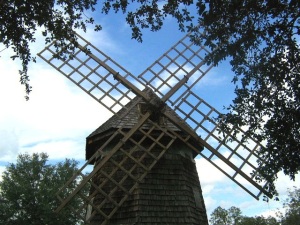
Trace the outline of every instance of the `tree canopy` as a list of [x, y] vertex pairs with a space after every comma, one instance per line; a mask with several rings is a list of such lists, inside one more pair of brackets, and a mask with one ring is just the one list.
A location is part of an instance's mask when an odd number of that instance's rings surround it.
[[275, 218], [270, 216], [266, 218], [262, 216], [258, 216], [254, 217], [243, 217], [240, 223], [239, 223], [235, 225], [254, 225], [252, 224], [259, 225], [280, 225], [280, 224]]
[[210, 225], [298, 225], [300, 218], [300, 188], [294, 187], [294, 189], [288, 191], [288, 197], [284, 200], [282, 205], [282, 209], [278, 209], [276, 213], [276, 217], [270, 216], [266, 217], [262, 216], [256, 216], [252, 217], [243, 215], [241, 209], [237, 207], [233, 206], [227, 209], [225, 209], [219, 206], [211, 213], [210, 218]]
[[285, 201], [283, 205], [283, 206], [285, 210], [284, 214], [281, 214], [281, 217], [282, 225], [295, 225], [299, 223], [300, 219], [300, 188], [293, 187], [295, 188], [293, 190], [289, 190], [288, 195], [288, 197]]
[[275, 218], [270, 216], [271, 217], [266, 218], [262, 216], [249, 217], [245, 216], [242, 215], [242, 211], [238, 208], [234, 206], [230, 207], [229, 209], [225, 209], [219, 206], [211, 213], [210, 218], [210, 225], [254, 225], [252, 224], [259, 225], [280, 225], [280, 224]]
[[[0, 224], [3, 225], [26, 224], [34, 224], [38, 225], [43, 224], [53, 225], [68, 224], [77, 224], [80, 222], [80, 218], [69, 210], [59, 213], [55, 213], [54, 210], [58, 207], [59, 203], [55, 194], [76, 171], [78, 162], [67, 159], [64, 161], [53, 165], [47, 164], [48, 156], [44, 153], [31, 155], [23, 154], [18, 156], [16, 164], [11, 164], [7, 166], [0, 181]], [[71, 204], [75, 207], [79, 207], [81, 203], [75, 199]]]
[[213, 225], [232, 225], [239, 224], [242, 219], [242, 211], [238, 208], [233, 206], [231, 207], [227, 210], [219, 206], [212, 212], [210, 219], [210, 224]]
[[[260, 174], [257, 179], [266, 179], [270, 182], [269, 191], [272, 197], [276, 192], [273, 182], [277, 179], [276, 174], [281, 170], [293, 180], [300, 169], [300, 89], [299, 68], [300, 50], [299, 45], [300, 23], [300, 2], [296, 0], [231, 0], [221, 1], [199, 0], [195, 1], [187, 0], [170, 1], [152, 0], [127, 1], [109, 0], [102, 1], [92, 0], [56, 1], [52, 0], [36, 1], [31, 0], [23, 1], [15, 1], [9, 0], [0, 2], [0, 42], [8, 47], [12, 47], [15, 53], [11, 59], [19, 57], [22, 63], [22, 69], [20, 73], [21, 83], [25, 85], [27, 94], [31, 91], [28, 73], [28, 63], [33, 60], [30, 49], [30, 43], [35, 41], [35, 33], [40, 29], [45, 38], [46, 43], [56, 39], [58, 49], [65, 47], [65, 51], [72, 50], [72, 46], [66, 47], [66, 40], [75, 39], [73, 29], [85, 29], [88, 24], [94, 24], [96, 18], [88, 18], [84, 12], [93, 11], [99, 14], [106, 14], [112, 12], [125, 14], [126, 20], [132, 30], [132, 38], [142, 41], [143, 28], [156, 31], [162, 28], [167, 17], [173, 17], [178, 24], [178, 28], [183, 32], [192, 31], [192, 40], [197, 44], [203, 44], [213, 48], [218, 47], [208, 58], [208, 63], [218, 64], [224, 60], [230, 60], [235, 75], [232, 80], [236, 85], [235, 92], [236, 96], [231, 105], [227, 107], [228, 113], [225, 117], [227, 127], [236, 126], [244, 127], [248, 134], [266, 143], [266, 148], [261, 149], [259, 153], [262, 157]], [[205, 35], [200, 37], [195, 30], [205, 31]], [[95, 31], [101, 30], [101, 25], [95, 24]]]

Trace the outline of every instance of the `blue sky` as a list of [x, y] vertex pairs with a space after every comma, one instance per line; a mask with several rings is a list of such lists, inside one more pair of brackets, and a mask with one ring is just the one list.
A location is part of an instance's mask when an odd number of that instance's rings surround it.
[[[36, 64], [31, 64], [29, 72], [33, 89], [29, 101], [25, 101], [23, 87], [19, 83], [18, 69], [20, 69], [19, 61], [12, 61], [9, 57], [12, 53], [10, 49], [0, 52], [0, 82], [0, 172], [4, 170], [5, 165], [15, 161], [18, 153], [48, 152], [52, 163], [67, 158], [73, 158], [83, 163], [85, 156], [85, 138], [112, 115], [97, 102], [48, 65], [38, 58]], [[96, 33], [90, 28], [86, 34], [80, 34], [133, 74], [138, 75], [181, 38], [184, 34], [178, 31], [177, 26], [172, 19], [167, 19], [162, 30], [154, 33], [144, 30], [143, 44], [131, 39], [131, 31], [129, 27], [121, 16], [108, 15], [102, 17], [99, 21], [103, 28], [101, 32]], [[261, 200], [257, 201], [208, 163], [205, 159], [197, 157], [196, 161], [205, 200], [208, 215], [218, 206], [225, 208], [233, 206], [239, 207], [245, 215], [273, 215], [273, 211], [280, 207], [281, 203], [271, 201], [267, 203]], [[232, 74], [228, 61], [223, 63], [212, 69], [207, 76], [202, 79], [197, 87], [197, 93], [221, 112], [224, 106], [230, 104], [234, 96], [233, 92], [234, 86], [231, 82]], [[295, 186], [299, 186], [299, 175], [296, 182], [292, 182], [280, 173], [277, 185], [278, 189], [281, 194], [281, 199], [285, 199], [286, 189]], [[37, 42], [31, 46], [35, 54], [44, 48], [44, 41], [38, 37]], [[0, 51], [4, 48], [0, 44]]]

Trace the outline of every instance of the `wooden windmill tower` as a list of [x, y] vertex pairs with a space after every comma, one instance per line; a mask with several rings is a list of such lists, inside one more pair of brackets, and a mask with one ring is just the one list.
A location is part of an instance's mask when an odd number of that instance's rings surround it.
[[[57, 212], [71, 206], [70, 202], [75, 198], [80, 198], [83, 203], [81, 208], [72, 209], [77, 215], [82, 215], [81, 211], [87, 211], [86, 215], [81, 218], [87, 224], [202, 224], [207, 224], [207, 218], [199, 181], [193, 160], [195, 156], [200, 155], [209, 161], [248, 193], [257, 199], [263, 193], [268, 194], [265, 188], [267, 183], [256, 183], [258, 152], [262, 145], [249, 136], [246, 144], [242, 141], [245, 137], [244, 131], [236, 126], [222, 131], [223, 122], [214, 118], [221, 118], [221, 114], [192, 91], [197, 82], [212, 68], [205, 65], [205, 56], [211, 53], [203, 46], [194, 46], [187, 35], [137, 77], [134, 76], [94, 46], [77, 34], [79, 44], [71, 58], [61, 60], [54, 57], [57, 53], [53, 43], [46, 48], [38, 55], [72, 81], [79, 87], [113, 113], [112, 117], [97, 129], [87, 138], [86, 153], [87, 163], [65, 185], [57, 194], [61, 202]], [[94, 170], [86, 176], [81, 172], [88, 164], [94, 164]], [[88, 193], [84, 192], [86, 188], [90, 189]]]

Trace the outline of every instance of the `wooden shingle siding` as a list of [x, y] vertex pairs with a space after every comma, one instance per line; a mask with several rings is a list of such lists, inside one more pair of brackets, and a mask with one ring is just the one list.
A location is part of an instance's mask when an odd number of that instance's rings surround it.
[[[177, 151], [172, 152], [171, 148], [160, 160], [144, 179], [139, 184], [134, 192], [125, 202], [109, 222], [110, 225], [133, 224], [150, 225], [161, 224], [176, 224], [199, 225], [208, 225], [207, 217], [201, 189], [199, 179], [193, 157], [184, 156]], [[92, 220], [92, 225], [101, 224], [104, 219], [99, 215]], [[105, 198], [96, 197], [93, 203], [98, 204], [105, 200]], [[100, 182], [106, 179], [100, 172], [96, 179]], [[109, 165], [102, 169], [108, 173], [113, 169]], [[110, 203], [106, 203], [104, 208], [108, 208], [113, 207]], [[113, 188], [113, 186], [105, 186], [102, 190]], [[177, 144], [176, 148], [181, 148]], [[189, 149], [184, 150], [189, 153]], [[119, 192], [118, 194], [122, 195], [122, 192]], [[123, 176], [120, 172], [119, 176]]]
[[[94, 206], [98, 206], [98, 212], [95, 208], [89, 209], [93, 217], [90, 217], [90, 225], [97, 225], [101, 224], [112, 225], [208, 225], [206, 211], [196, 167], [194, 160], [195, 152], [186, 145], [183, 141], [176, 139], [170, 142], [170, 137], [166, 135], [158, 141], [161, 142], [153, 148], [153, 141], [150, 136], [156, 138], [161, 134], [161, 130], [153, 130], [149, 137], [145, 138], [141, 147], [137, 147], [134, 143], [142, 139], [143, 135], [143, 130], [147, 131], [151, 126], [147, 121], [139, 131], [134, 134], [101, 168], [93, 178], [94, 187], [92, 186], [90, 191]], [[110, 136], [117, 128], [129, 129], [137, 123], [140, 117], [141, 109], [138, 105], [146, 103], [139, 98], [135, 98], [133, 101], [127, 104], [127, 108], [131, 108], [131, 110], [122, 109], [97, 129], [87, 138], [86, 153], [88, 159]], [[172, 123], [165, 118], [161, 119], [158, 118], [157, 123], [161, 123], [160, 126], [169, 131], [175, 132], [184, 138], [184, 134]], [[117, 135], [114, 140], [109, 143], [95, 162], [95, 167], [99, 164], [104, 156], [109, 153], [113, 145], [120, 140]], [[121, 206], [117, 206], [117, 210], [106, 220], [104, 215], [109, 215], [123, 199]], [[165, 107], [181, 122], [183, 121], [168, 107]], [[167, 145], [167, 143], [173, 143], [165, 150], [160, 145]], [[127, 194], [129, 189], [134, 190]], [[161, 151], [165, 151], [161, 157]], [[97, 189], [100, 190], [97, 195]]]

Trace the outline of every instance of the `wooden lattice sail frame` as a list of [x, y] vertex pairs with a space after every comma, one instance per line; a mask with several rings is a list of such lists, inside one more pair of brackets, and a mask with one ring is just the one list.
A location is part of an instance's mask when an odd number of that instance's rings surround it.
[[[212, 67], [206, 65], [205, 56], [211, 52], [203, 46], [196, 46], [191, 43], [188, 34], [178, 42], [142, 73], [137, 78], [78, 34], [78, 44], [72, 57], [63, 60], [56, 57], [55, 42], [46, 47], [39, 55], [44, 60], [69, 79], [111, 112], [122, 119], [135, 105], [128, 107], [127, 103], [137, 97], [144, 100], [150, 106], [140, 117], [139, 121], [130, 129], [124, 129], [125, 125], [116, 130], [85, 164], [65, 185], [58, 193], [61, 204], [56, 211], [61, 211], [74, 197], [81, 198], [84, 203], [81, 208], [72, 210], [79, 212], [88, 206], [93, 208], [95, 213], [101, 214], [106, 221], [110, 219], [134, 190], [139, 182], [143, 179], [169, 148], [176, 139], [181, 140], [197, 154], [201, 155], [257, 200], [262, 193], [269, 194], [265, 189], [267, 182], [257, 183], [255, 179], [258, 168], [257, 160], [261, 160], [257, 152], [264, 147], [253, 138], [247, 137], [247, 144], [242, 140], [247, 136], [241, 128], [235, 127], [226, 130], [220, 135], [223, 124], [222, 120], [214, 120], [222, 117], [222, 114], [192, 91], [194, 85], [205, 76]], [[125, 180], [132, 179], [132, 185], [126, 188], [122, 185], [123, 181], [115, 181], [114, 173], [106, 174], [107, 180], [99, 186], [93, 182], [93, 178], [107, 163], [112, 163], [115, 167], [115, 171], [122, 171]], [[132, 152], [123, 151], [123, 147], [126, 142], [134, 143], [138, 148], [145, 149], [145, 155], [153, 157], [153, 162], [148, 165], [143, 163], [143, 157], [139, 158], [132, 157]], [[185, 135], [180, 135], [161, 126], [151, 119], [151, 115], [158, 112], [175, 126]], [[99, 206], [93, 204], [93, 197], [99, 193], [104, 196], [106, 200], [111, 202], [116, 206], [109, 212], [104, 213]], [[129, 170], [122, 167], [122, 163], [113, 161], [112, 156], [118, 152], [124, 152], [124, 161], [132, 160], [135, 166]], [[143, 146], [143, 141], [137, 142], [132, 136], [137, 132], [143, 133], [143, 139], [151, 139], [154, 147]], [[82, 171], [89, 164], [93, 162], [99, 157], [103, 158], [89, 175], [83, 175]], [[112, 182], [116, 187], [109, 193], [102, 192], [101, 186], [106, 182]], [[116, 191], [122, 191], [124, 197], [116, 202], [111, 196]], [[94, 187], [95, 194], [85, 195], [82, 190], [87, 186]], [[113, 145], [107, 154], [103, 154], [104, 150], [117, 136], [119, 141]], [[166, 104], [181, 117], [182, 123], [174, 115], [164, 108]], [[143, 173], [138, 176], [133, 175], [136, 168], [142, 168]], [[146, 132], [142, 127], [144, 123], [152, 124]], [[159, 154], [153, 154], [151, 149], [159, 149]], [[143, 91], [147, 88], [153, 90], [156, 95], [151, 92]], [[74, 181], [81, 180], [74, 188]], [[116, 113], [121, 109], [123, 113]], [[155, 131], [156, 135], [151, 134]]]
[[[113, 173], [113, 178], [117, 183], [121, 182], [124, 187], [133, 186], [134, 180], [130, 179], [123, 180], [125, 174], [122, 170], [112, 171], [116, 164], [121, 165], [127, 171], [131, 171], [131, 175], [136, 177], [137, 182], [135, 188], [109, 220], [109, 224], [203, 224], [208, 224], [206, 212], [199, 179], [194, 159], [197, 154], [182, 141], [174, 136], [171, 143], [169, 136], [161, 135], [161, 131], [151, 126], [153, 122], [169, 132], [185, 138], [184, 134], [171, 122], [159, 114], [153, 113], [150, 117], [150, 121], [146, 121], [141, 128], [142, 132], [138, 131], [130, 138], [136, 142], [128, 141], [123, 145], [122, 150], [113, 155], [111, 159], [114, 163], [106, 163], [93, 178], [93, 182], [101, 186], [101, 190], [107, 193], [116, 185], [110, 182], [103, 186], [102, 185], [109, 175]], [[87, 139], [86, 154], [88, 160], [95, 152], [115, 130], [120, 128], [129, 129], [134, 125], [147, 110], [148, 105], [144, 100], [137, 97], [125, 106], [132, 109], [120, 120], [117, 115], [122, 114], [123, 110], [117, 113], [89, 135]], [[90, 194], [94, 196], [93, 200], [93, 204], [100, 208], [102, 212], [107, 214], [115, 207], [112, 203], [106, 199], [104, 195], [100, 194], [92, 187]], [[87, 215], [87, 221], [91, 221], [91, 224], [100, 224], [105, 221], [103, 216], [90, 206]], [[161, 136], [160, 143], [170, 144], [167, 150], [162, 155], [160, 147], [154, 144], [154, 140], [159, 136]], [[96, 159], [95, 164], [96, 166], [111, 149], [115, 142], [118, 142], [118, 136], [104, 150], [103, 157]], [[120, 190], [109, 194], [117, 202], [125, 196]], [[152, 164], [153, 166], [147, 173], [144, 179], [138, 179], [145, 171], [141, 165], [146, 166]], [[176, 117], [179, 123], [183, 121], [175, 114], [173, 110], [166, 106], [165, 110]], [[160, 159], [154, 164], [154, 156], [160, 155]], [[152, 139], [147, 138], [144, 133], [151, 134]], [[142, 160], [142, 165], [137, 164], [137, 160]], [[152, 90], [144, 90], [149, 93]]]

